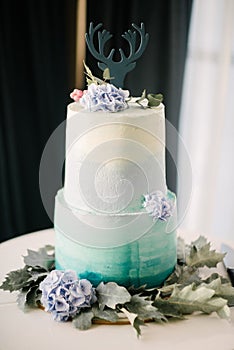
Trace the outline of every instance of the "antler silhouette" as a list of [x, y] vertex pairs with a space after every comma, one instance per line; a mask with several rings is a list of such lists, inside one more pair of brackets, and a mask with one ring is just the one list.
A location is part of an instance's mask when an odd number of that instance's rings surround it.
[[[102, 32], [98, 31], [98, 51], [95, 47], [94, 42], [94, 36], [97, 31], [102, 27], [101, 23], [94, 27], [92, 22], [91, 24], [90, 22], [89, 33], [86, 33], [86, 39], [87, 45], [91, 53], [98, 61], [98, 67], [104, 71], [108, 67], [110, 71], [111, 76], [113, 76], [113, 81], [116, 86], [122, 87], [124, 80], [126, 74], [130, 71], [134, 69], [136, 65], [136, 60], [141, 56], [145, 49], [147, 45], [149, 37], [148, 33], [145, 33], [145, 28], [143, 22], [139, 28], [136, 24], [132, 24], [132, 26], [136, 31], [127, 30], [122, 36], [129, 44], [130, 49], [128, 57], [126, 56], [121, 48], [119, 49], [120, 57], [120, 61], [114, 61], [113, 56], [115, 52], [114, 47], [107, 56], [105, 56], [104, 49], [106, 43], [112, 36], [109, 31], [103, 29]], [[137, 49], [136, 46], [136, 41], [137, 31], [140, 36], [140, 43]]]

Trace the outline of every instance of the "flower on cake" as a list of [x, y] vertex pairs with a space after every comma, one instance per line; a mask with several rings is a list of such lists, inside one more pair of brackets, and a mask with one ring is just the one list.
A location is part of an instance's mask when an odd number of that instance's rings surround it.
[[174, 207], [173, 201], [167, 199], [161, 191], [156, 191], [152, 193], [144, 195], [143, 206], [146, 210], [153, 218], [154, 222], [158, 219], [165, 221], [172, 215]]
[[100, 111], [113, 112], [117, 112], [126, 109], [128, 106], [126, 100], [129, 96], [129, 91], [120, 89], [109, 83], [105, 83], [101, 84], [91, 83], [88, 87], [88, 89], [86, 93], [82, 95], [82, 96], [79, 100], [81, 105], [86, 109], [90, 110], [92, 112]]
[[97, 299], [95, 294], [95, 290], [92, 285], [88, 280], [84, 279], [79, 280], [76, 275], [75, 271], [68, 270], [64, 272], [59, 270], [53, 270], [40, 284], [39, 288], [42, 292], [41, 303], [45, 307], [45, 311], [52, 313], [53, 317], [56, 321], [67, 321], [70, 317], [80, 312], [82, 308], [90, 307]]
[[81, 91], [83, 90], [75, 89], [70, 93], [70, 97], [76, 102], [78, 102], [83, 95], [84, 94], [85, 94], [87, 90]]

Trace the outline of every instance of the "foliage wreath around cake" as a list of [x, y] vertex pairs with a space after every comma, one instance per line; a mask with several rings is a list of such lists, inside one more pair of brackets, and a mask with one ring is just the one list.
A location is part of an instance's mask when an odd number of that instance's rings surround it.
[[[52, 314], [54, 320], [64, 322], [71, 320], [75, 327], [81, 330], [87, 330], [95, 323], [119, 324], [130, 323], [136, 331], [137, 336], [141, 336], [141, 327], [147, 322], [167, 323], [172, 318], [180, 320], [185, 319], [185, 315], [201, 312], [208, 314], [215, 312], [222, 318], [229, 319], [230, 315], [229, 307], [234, 306], [234, 290], [230, 281], [211, 269], [223, 261], [224, 255], [211, 249], [211, 245], [204, 236], [200, 236], [197, 240], [188, 245], [179, 237], [177, 244], [177, 263], [174, 270], [163, 284], [150, 289], [145, 285], [136, 288], [132, 286], [127, 288], [116, 283], [101, 281], [96, 287], [86, 278], [79, 279], [74, 270], [55, 270], [55, 258], [54, 247], [48, 245], [36, 251], [28, 250], [28, 254], [24, 258], [25, 267], [9, 272], [1, 286], [0, 289], [11, 292], [18, 291], [17, 304], [24, 311], [40, 308]], [[71, 93], [71, 97], [85, 107], [93, 111], [101, 110], [111, 112], [119, 111], [128, 107], [129, 92], [118, 88], [107, 82], [111, 77], [108, 69], [104, 70], [103, 80], [94, 77], [89, 69], [85, 64], [88, 86], [88, 91], [75, 90]], [[167, 221], [173, 212], [173, 202], [168, 199], [159, 191], [142, 196], [142, 206], [154, 221], [158, 220]], [[162, 100], [162, 94], [146, 94], [145, 89], [141, 97], [135, 101], [143, 108], [153, 108], [159, 106]], [[211, 268], [209, 277], [202, 278], [202, 269]]]
[[132, 325], [136, 331], [138, 336], [141, 335], [141, 326], [150, 321], [161, 323], [167, 323], [171, 318], [183, 320], [186, 315], [198, 312], [209, 314], [216, 312], [218, 316], [228, 320], [230, 316], [230, 307], [234, 305], [234, 289], [231, 285], [230, 281], [212, 270], [209, 276], [205, 278], [201, 277], [203, 267], [213, 268], [223, 261], [225, 255], [211, 249], [211, 245], [202, 235], [188, 246], [182, 238], [178, 238], [178, 259], [174, 271], [161, 286], [149, 289], [144, 286], [137, 288], [132, 287], [126, 288], [113, 282], [101, 282], [95, 289], [87, 279], [78, 279], [74, 271], [69, 270], [65, 271], [55, 270], [54, 247], [48, 245], [36, 251], [28, 250], [28, 254], [24, 258], [25, 266], [19, 270], [11, 271], [6, 277], [0, 288], [9, 292], [19, 291], [17, 300], [18, 306], [24, 311], [37, 308], [42, 308], [53, 315], [54, 320], [63, 322], [71, 320], [74, 326], [81, 330], [88, 330], [93, 323], [119, 324], [126, 321]]

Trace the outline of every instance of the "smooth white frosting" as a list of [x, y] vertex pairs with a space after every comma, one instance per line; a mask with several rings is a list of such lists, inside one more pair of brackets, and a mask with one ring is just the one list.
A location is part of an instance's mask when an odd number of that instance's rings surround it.
[[66, 202], [72, 207], [84, 210], [93, 210], [108, 213], [127, 211], [138, 206], [141, 195], [157, 190], [167, 193], [165, 175], [165, 128], [164, 105], [150, 109], [143, 109], [135, 103], [129, 103], [129, 108], [121, 112], [114, 113], [102, 112], [90, 112], [80, 107], [78, 103], [73, 103], [68, 106], [66, 134], [66, 161], [64, 194]]

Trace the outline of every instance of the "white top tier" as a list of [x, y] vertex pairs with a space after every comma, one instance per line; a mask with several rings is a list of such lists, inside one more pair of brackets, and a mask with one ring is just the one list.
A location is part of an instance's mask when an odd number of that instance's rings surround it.
[[143, 109], [134, 102], [129, 102], [129, 108], [121, 112], [112, 113], [106, 112], [90, 112], [84, 109], [77, 103], [71, 103], [68, 107], [66, 134], [66, 160], [64, 193], [66, 202], [73, 208], [100, 213], [107, 213], [130, 212], [140, 208], [142, 195], [157, 190], [162, 191], [165, 195], [167, 191], [165, 176], [165, 121], [163, 104], [156, 108]]

